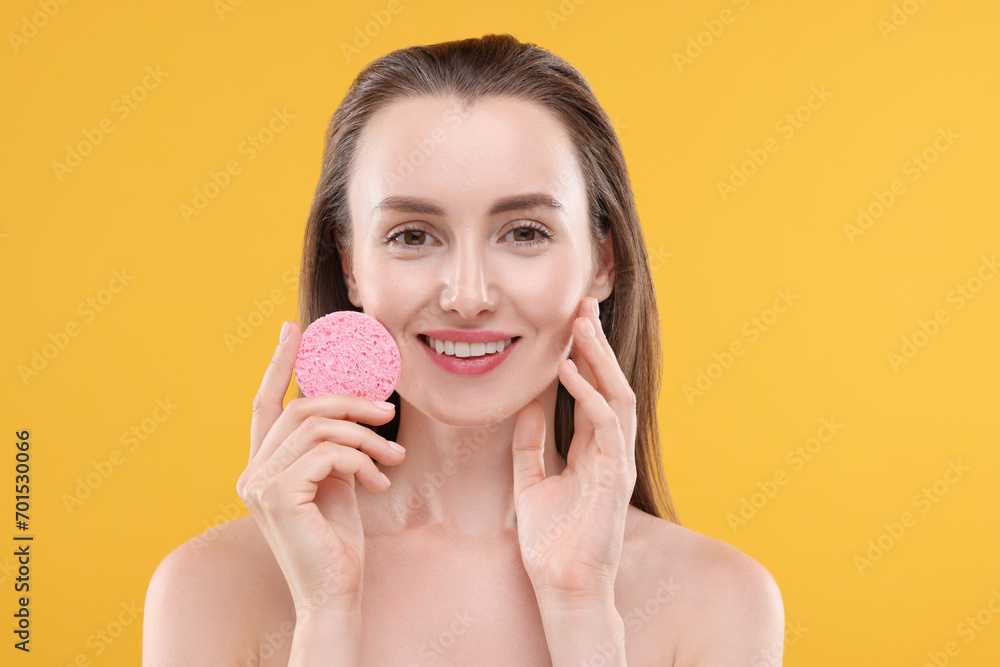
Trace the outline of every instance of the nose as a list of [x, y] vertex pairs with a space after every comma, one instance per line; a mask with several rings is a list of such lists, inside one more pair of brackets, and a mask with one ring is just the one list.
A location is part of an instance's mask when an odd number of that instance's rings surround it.
[[494, 310], [498, 302], [495, 280], [495, 271], [491, 266], [485, 249], [467, 246], [455, 248], [449, 259], [451, 263], [445, 271], [445, 283], [442, 288], [440, 302], [442, 308], [455, 313], [466, 319], [473, 319], [482, 313]]

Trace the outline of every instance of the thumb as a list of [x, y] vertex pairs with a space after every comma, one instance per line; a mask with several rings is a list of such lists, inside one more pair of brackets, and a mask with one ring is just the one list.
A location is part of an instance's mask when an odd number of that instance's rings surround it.
[[545, 479], [544, 457], [545, 427], [544, 413], [539, 401], [535, 399], [516, 413], [512, 446], [515, 500], [524, 491]]

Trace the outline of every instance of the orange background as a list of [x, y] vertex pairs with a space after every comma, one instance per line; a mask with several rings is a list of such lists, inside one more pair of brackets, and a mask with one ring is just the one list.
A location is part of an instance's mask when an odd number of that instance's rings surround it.
[[[880, 0], [815, 3], [703, 0], [680, 3], [582, 1], [477, 3], [411, 1], [266, 3], [252, 0], [152, 3], [12, 1], [0, 11], [3, 164], [0, 258], [4, 315], [0, 476], [8, 488], [0, 503], [13, 518], [14, 431], [31, 432], [32, 653], [13, 650], [10, 630], [16, 603], [13, 547], [0, 549], [1, 663], [137, 665], [141, 647], [141, 609], [149, 577], [166, 552], [217, 522], [245, 512], [234, 489], [247, 456], [250, 404], [285, 319], [294, 319], [302, 231], [318, 176], [325, 124], [362, 65], [395, 48], [503, 31], [563, 56], [586, 75], [619, 131], [632, 176], [659, 297], [665, 360], [660, 416], [670, 486], [684, 525], [739, 547], [771, 570], [783, 592], [789, 629], [785, 665], [910, 664], [994, 665], [1000, 649], [1000, 573], [998, 437], [1000, 286], [994, 265], [1000, 246], [996, 199], [1000, 142], [1000, 4], [983, 0], [958, 3]], [[17, 531], [10, 522], [0, 532], [8, 546]]]

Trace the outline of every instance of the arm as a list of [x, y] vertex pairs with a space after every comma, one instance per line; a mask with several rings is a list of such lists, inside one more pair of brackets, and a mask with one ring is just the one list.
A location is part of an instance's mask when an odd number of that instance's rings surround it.
[[613, 600], [574, 601], [557, 594], [540, 594], [538, 598], [543, 625], [553, 667], [600, 664], [609, 667], [625, 667], [625, 628], [623, 620], [617, 610]]
[[340, 611], [306, 612], [298, 616], [295, 627], [288, 667], [305, 667], [334, 665], [345, 666], [357, 665], [359, 661], [361, 628], [360, 602], [355, 609], [347, 609]]

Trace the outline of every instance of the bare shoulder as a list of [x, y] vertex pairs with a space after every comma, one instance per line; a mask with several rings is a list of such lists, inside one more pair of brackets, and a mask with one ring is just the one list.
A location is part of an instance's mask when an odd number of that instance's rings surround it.
[[753, 558], [726, 543], [630, 507], [626, 533], [626, 547], [632, 553], [623, 555], [622, 565], [630, 564], [632, 572], [628, 578], [649, 598], [655, 595], [666, 612], [650, 618], [650, 624], [665, 637], [672, 637], [670, 652], [677, 667], [705, 667], [741, 664], [756, 667], [780, 666], [784, 626], [783, 602], [779, 588], [769, 571]]
[[282, 600], [266, 600], [275, 589], [275, 573], [280, 577], [280, 570], [252, 517], [243, 516], [219, 524], [173, 549], [159, 564], [151, 577], [144, 606], [143, 643], [143, 667], [184, 664], [189, 665], [248, 664], [257, 656], [258, 630], [266, 621], [261, 611]]

